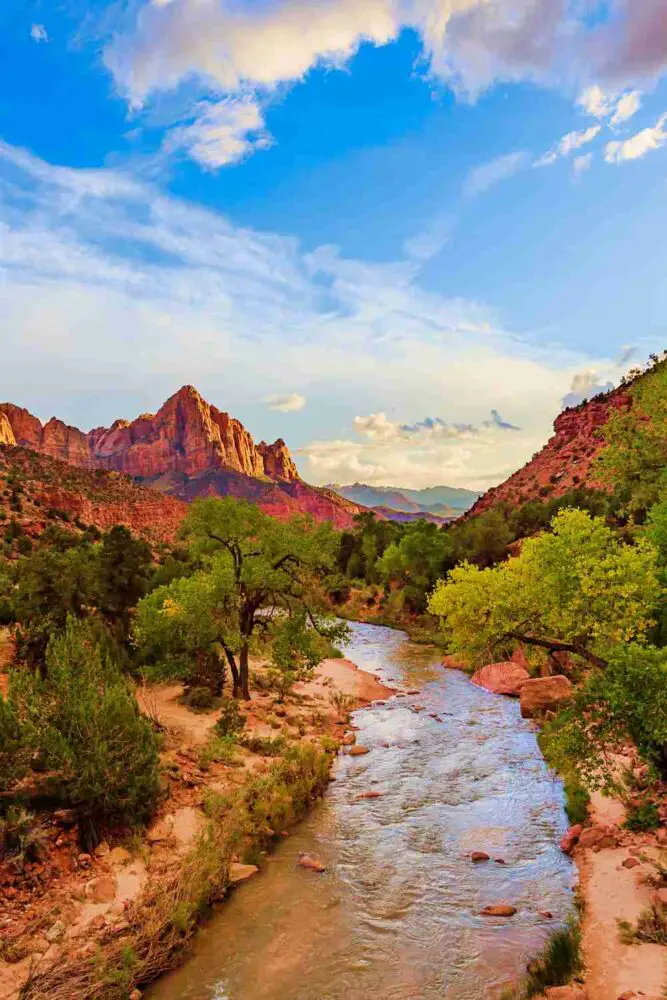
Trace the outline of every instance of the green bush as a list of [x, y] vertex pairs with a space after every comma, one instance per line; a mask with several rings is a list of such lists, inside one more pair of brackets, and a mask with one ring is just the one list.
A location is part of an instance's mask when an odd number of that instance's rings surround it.
[[566, 799], [565, 809], [569, 820], [572, 825], [583, 824], [588, 820], [588, 810], [590, 799], [590, 795], [586, 788], [574, 779], [565, 782], [564, 788]]
[[22, 867], [25, 861], [36, 862], [42, 859], [44, 854], [44, 832], [34, 815], [21, 806], [11, 805], [5, 817], [0, 820], [0, 857], [11, 857], [18, 866]]
[[216, 734], [222, 737], [232, 736], [239, 733], [245, 728], [246, 716], [241, 713], [239, 703], [236, 699], [230, 698], [223, 698], [220, 710], [220, 715], [214, 727]]
[[190, 688], [184, 696], [183, 701], [189, 708], [195, 711], [205, 711], [214, 707], [216, 700], [215, 696], [209, 687], [201, 686], [196, 686]]
[[542, 953], [535, 961], [530, 963], [528, 976], [524, 988], [524, 996], [531, 997], [542, 994], [547, 987], [566, 985], [574, 978], [581, 969], [582, 965], [580, 950], [581, 946], [581, 933], [578, 925], [573, 922], [566, 927], [554, 933], [547, 943]]
[[53, 639], [48, 646], [45, 673], [24, 669], [13, 674], [10, 683], [9, 712], [5, 712], [10, 737], [13, 723], [17, 718], [21, 743], [42, 760], [61, 804], [77, 809], [83, 842], [95, 843], [100, 824], [136, 824], [149, 819], [159, 792], [158, 737], [140, 712], [132, 690], [110, 652], [112, 645], [101, 641], [92, 623], [69, 619], [63, 634]]
[[630, 806], [627, 812], [627, 816], [624, 825], [627, 829], [637, 832], [647, 831], [655, 829], [660, 826], [660, 816], [658, 808], [654, 803], [649, 802], [645, 802], [638, 805]]

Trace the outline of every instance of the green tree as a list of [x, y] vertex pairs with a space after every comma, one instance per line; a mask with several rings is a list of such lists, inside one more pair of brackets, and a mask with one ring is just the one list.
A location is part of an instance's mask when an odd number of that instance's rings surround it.
[[553, 650], [568, 650], [599, 666], [618, 643], [645, 639], [660, 590], [655, 548], [647, 538], [639, 538], [634, 545], [623, 545], [603, 520], [578, 510], [563, 510], [552, 520], [552, 532], [526, 540], [519, 555], [493, 568], [483, 570], [466, 563], [452, 570], [448, 580], [439, 582], [428, 604], [432, 613], [441, 617], [451, 639], [452, 649], [484, 658], [499, 648], [507, 652], [515, 640]]
[[146, 592], [153, 561], [150, 546], [142, 539], [135, 538], [125, 526], [116, 525], [104, 534], [99, 545], [95, 546], [92, 567], [91, 595], [99, 611], [118, 633], [121, 639], [128, 635], [130, 612]]
[[[258, 634], [267, 632], [286, 616], [333, 639], [344, 631], [344, 626], [322, 613], [322, 580], [335, 568], [338, 540], [329, 524], [315, 525], [307, 518], [296, 518], [284, 524], [263, 513], [256, 505], [244, 501], [212, 498], [194, 502], [182, 529], [195, 555], [205, 567], [192, 577], [188, 587], [181, 580], [160, 589], [139, 604], [136, 637], [139, 644], [152, 641], [157, 618], [172, 619], [170, 628], [182, 626], [189, 629], [193, 644], [217, 642], [223, 651], [232, 676], [234, 697], [249, 698], [249, 657], [251, 642]], [[196, 624], [196, 606], [208, 620], [204, 626]], [[153, 614], [144, 614], [145, 602], [150, 602]]]
[[433, 587], [438, 577], [442, 572], [452, 548], [451, 541], [447, 533], [434, 524], [423, 521], [418, 521], [407, 529], [399, 540], [390, 544], [377, 564], [377, 571], [382, 581], [399, 583], [403, 589], [404, 601], [411, 611], [422, 613], [426, 610], [428, 593]]

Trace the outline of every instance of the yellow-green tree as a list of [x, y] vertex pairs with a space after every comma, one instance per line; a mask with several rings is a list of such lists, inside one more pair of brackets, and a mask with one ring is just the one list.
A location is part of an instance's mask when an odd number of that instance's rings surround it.
[[575, 508], [560, 511], [551, 522], [552, 532], [524, 541], [521, 554], [493, 568], [483, 569], [464, 563], [437, 585], [429, 601], [429, 610], [442, 619], [453, 649], [481, 660], [507, 652], [516, 640], [550, 650], [565, 650], [579, 655], [589, 662], [601, 667], [612, 649], [619, 643], [644, 640], [651, 624], [660, 589], [656, 549], [647, 537], [638, 538], [633, 544], [623, 544], [603, 520]]

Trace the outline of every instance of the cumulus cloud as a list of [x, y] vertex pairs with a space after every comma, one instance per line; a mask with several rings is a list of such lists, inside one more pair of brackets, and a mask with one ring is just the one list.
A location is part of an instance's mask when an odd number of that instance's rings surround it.
[[43, 24], [34, 23], [31, 27], [30, 34], [32, 39], [36, 42], [49, 42], [49, 37], [46, 28]]
[[[447, 298], [420, 285], [420, 264], [407, 258], [381, 263], [345, 258], [336, 247], [325, 246], [306, 253], [293, 238], [236, 226], [219, 213], [164, 194], [153, 185], [120, 171], [57, 168], [22, 150], [0, 143], [0, 308], [3, 318], [3, 346], [13, 365], [0, 370], [0, 398], [11, 398], [48, 418], [53, 412], [84, 428], [156, 408], [179, 385], [192, 382], [219, 407], [247, 420], [257, 437], [275, 437], [270, 410], [248, 403], [248, 385], [260, 397], [283, 396], [298, 371], [300, 392], [309, 400], [307, 421], [295, 410], [289, 445], [298, 449], [301, 472], [315, 483], [354, 477], [428, 485], [443, 481], [481, 487], [501, 479], [525, 461], [548, 437], [553, 416], [574, 372], [595, 365], [596, 359], [559, 348], [541, 348], [502, 327], [491, 307], [461, 298]], [[489, 400], [522, 431], [489, 426]], [[412, 424], [396, 416], [413, 413], [416, 399], [423, 413], [438, 414], [446, 399], [448, 418], [429, 417]], [[374, 416], [349, 439], [341, 431], [360, 413]]]
[[200, 102], [194, 108], [189, 123], [172, 128], [168, 132], [163, 143], [163, 149], [167, 152], [182, 150], [205, 168], [214, 169], [240, 161], [255, 150], [269, 148], [273, 141], [265, 125], [261, 108], [254, 98], [248, 96], [237, 99], [228, 98], [217, 102], [209, 101]]
[[273, 411], [286, 413], [300, 411], [305, 407], [307, 401], [305, 397], [297, 393], [292, 393], [285, 395], [273, 395], [267, 399], [268, 408]]
[[633, 90], [621, 96], [617, 103], [613, 114], [610, 120], [610, 126], [615, 127], [627, 121], [639, 111], [642, 105], [642, 93], [638, 90]]
[[482, 194], [497, 184], [509, 178], [519, 171], [526, 161], [526, 152], [519, 151], [501, 156], [473, 169], [469, 174], [464, 184], [463, 192], [466, 197], [471, 198]]
[[569, 156], [572, 152], [593, 141], [601, 132], [603, 126], [597, 125], [580, 131], [574, 131], [567, 134], [561, 138], [554, 148], [535, 162], [535, 166], [548, 166], [554, 164], [558, 160]]
[[[257, 103], [300, 81], [315, 67], [343, 67], [365, 42], [379, 47], [394, 41], [403, 29], [412, 29], [421, 41], [424, 72], [442, 81], [464, 96], [472, 99], [497, 81], [537, 80], [554, 85], [569, 84], [583, 75], [601, 80], [582, 93], [580, 106], [597, 117], [607, 117], [616, 111], [615, 125], [628, 119], [638, 108], [638, 91], [618, 99], [604, 91], [601, 82], [617, 93], [633, 81], [656, 77], [667, 68], [667, 31], [663, 0], [612, 0], [612, 17], [591, 26], [585, 3], [574, 6], [567, 0], [366, 0], [289, 0], [270, 4], [241, 4], [226, 0], [204, 0], [195, 4], [177, 0], [138, 0], [129, 9], [134, 12], [108, 43], [103, 58], [134, 108], [142, 108], [154, 95], [198, 82], [203, 93], [218, 102], [226, 97], [250, 96]], [[196, 140], [184, 148], [200, 149]], [[260, 145], [243, 146], [244, 154]]]
[[667, 112], [659, 118], [654, 126], [645, 128], [627, 140], [608, 142], [605, 151], [605, 162], [610, 163], [620, 163], [641, 158], [649, 152], [662, 147], [667, 141], [667, 132], [664, 127], [667, 122]]
[[576, 406], [585, 401], [597, 395], [608, 391], [613, 388], [613, 382], [609, 381], [603, 383], [599, 381], [600, 376], [595, 370], [589, 370], [583, 372], [577, 373], [573, 376], [569, 392], [562, 398], [562, 408]]

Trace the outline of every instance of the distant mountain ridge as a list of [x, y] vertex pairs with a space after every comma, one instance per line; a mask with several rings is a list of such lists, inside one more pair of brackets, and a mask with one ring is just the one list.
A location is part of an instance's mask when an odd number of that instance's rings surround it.
[[429, 520], [446, 520], [459, 516], [470, 508], [479, 498], [481, 494], [468, 489], [443, 486], [436, 486], [419, 489], [385, 486], [373, 486], [356, 482], [350, 485], [329, 484], [326, 488], [353, 502], [372, 508], [384, 516], [389, 517], [391, 511], [398, 512], [412, 516], [404, 520], [418, 519], [419, 513], [427, 516]]
[[280, 438], [272, 444], [255, 443], [251, 435], [239, 421], [208, 403], [193, 386], [186, 385], [168, 399], [155, 414], [145, 413], [131, 421], [117, 419], [109, 428], [99, 427], [86, 433], [53, 417], [45, 424], [26, 410], [12, 403], [0, 403], [0, 443], [25, 448], [84, 469], [100, 469], [123, 473], [170, 496], [189, 501], [201, 496], [229, 495], [250, 500], [275, 517], [282, 518], [301, 513], [311, 514], [316, 520], [329, 520], [338, 528], [350, 527], [361, 506], [326, 489], [308, 485], [301, 478], [284, 441]]

